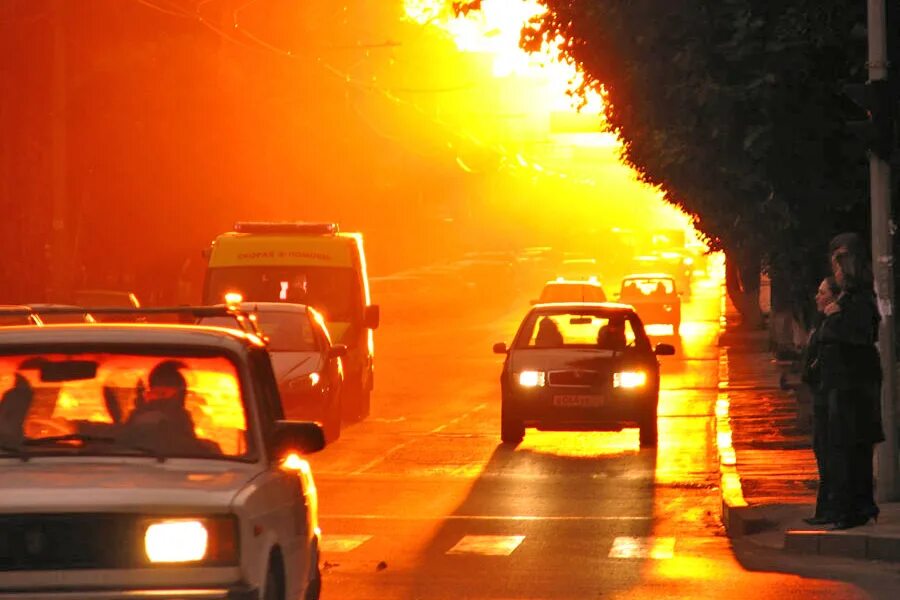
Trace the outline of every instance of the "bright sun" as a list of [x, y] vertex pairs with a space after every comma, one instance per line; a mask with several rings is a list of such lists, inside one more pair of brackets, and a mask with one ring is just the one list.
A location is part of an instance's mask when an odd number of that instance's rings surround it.
[[522, 28], [535, 18], [545, 14], [547, 9], [536, 0], [481, 0], [480, 9], [458, 14], [453, 10], [453, 2], [446, 0], [403, 0], [407, 17], [421, 24], [431, 24], [446, 32], [461, 51], [493, 54], [493, 75], [501, 78], [513, 75], [545, 81], [548, 89], [553, 90], [552, 109], [566, 111], [579, 107], [582, 112], [602, 115], [604, 104], [599, 91], [589, 90], [585, 98], [575, 97], [569, 91], [579, 88], [585, 78], [575, 64], [560, 58], [559, 50], [565, 41], [561, 38], [553, 39], [538, 52], [530, 53], [520, 47], [519, 42]]

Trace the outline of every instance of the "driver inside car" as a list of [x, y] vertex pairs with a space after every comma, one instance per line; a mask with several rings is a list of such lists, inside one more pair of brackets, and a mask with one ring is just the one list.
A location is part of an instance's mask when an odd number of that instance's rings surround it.
[[181, 455], [196, 455], [222, 454], [219, 446], [211, 441], [199, 439], [196, 435], [194, 421], [185, 406], [188, 389], [186, 380], [181, 371], [185, 366], [178, 361], [166, 360], [155, 366], [149, 374], [147, 390], [142, 393], [140, 382], [138, 389], [138, 399], [132, 412], [124, 424], [120, 440], [125, 444], [159, 451], [166, 454]]
[[624, 350], [627, 344], [624, 321], [620, 319], [611, 319], [608, 323], [599, 329], [597, 339], [598, 346], [604, 349], [619, 351]]

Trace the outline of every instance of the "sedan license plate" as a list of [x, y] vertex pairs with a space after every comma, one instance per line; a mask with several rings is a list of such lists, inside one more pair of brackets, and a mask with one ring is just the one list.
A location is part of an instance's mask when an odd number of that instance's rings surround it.
[[605, 398], [601, 395], [568, 394], [556, 395], [553, 398], [553, 405], [564, 407], [590, 407], [601, 406]]

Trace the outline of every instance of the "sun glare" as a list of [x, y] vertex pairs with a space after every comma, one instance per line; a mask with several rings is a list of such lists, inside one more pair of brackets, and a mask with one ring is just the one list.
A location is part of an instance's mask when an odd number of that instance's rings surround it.
[[547, 9], [536, 0], [481, 0], [479, 9], [466, 12], [453, 10], [453, 3], [448, 0], [405, 0], [405, 11], [408, 18], [421, 24], [434, 25], [447, 33], [460, 51], [493, 55], [493, 75], [500, 78], [514, 76], [542, 80], [552, 92], [552, 109], [560, 111], [579, 109], [584, 113], [602, 115], [604, 107], [602, 95], [598, 90], [588, 90], [583, 98], [571, 92], [584, 84], [584, 77], [575, 64], [559, 57], [559, 50], [565, 42], [561, 37], [551, 40], [538, 52], [528, 53], [519, 44], [522, 28], [535, 18], [545, 14]]

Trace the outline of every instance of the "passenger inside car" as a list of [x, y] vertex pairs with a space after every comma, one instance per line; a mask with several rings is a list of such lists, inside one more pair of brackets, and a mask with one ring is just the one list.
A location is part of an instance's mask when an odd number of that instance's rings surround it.
[[538, 332], [536, 336], [534, 346], [540, 348], [555, 348], [563, 346], [564, 339], [558, 327], [554, 321], [548, 317], [544, 317], [539, 323]]
[[624, 320], [618, 319], [612, 319], [598, 330], [597, 343], [600, 348], [617, 351], [624, 350], [627, 345]]

